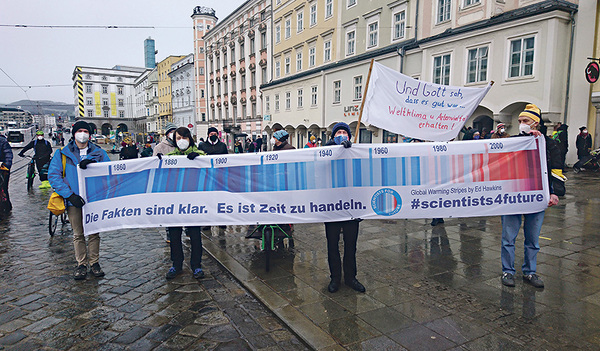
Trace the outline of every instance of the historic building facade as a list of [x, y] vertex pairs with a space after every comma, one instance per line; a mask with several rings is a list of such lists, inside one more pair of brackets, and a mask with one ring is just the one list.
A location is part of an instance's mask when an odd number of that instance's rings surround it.
[[206, 76], [206, 85], [208, 89], [208, 118], [206, 122], [206, 126], [215, 126], [219, 129], [225, 131], [228, 144], [232, 147], [234, 136], [244, 134], [255, 137], [262, 134], [263, 107], [262, 96], [258, 86], [271, 81], [271, 59], [272, 55], [271, 38], [271, 0], [248, 0], [239, 7], [231, 14], [214, 26], [204, 37], [207, 57]]
[[169, 74], [172, 64], [186, 56], [178, 56], [170, 55], [157, 64], [158, 86], [159, 118], [158, 116], [157, 129], [160, 133], [164, 132], [164, 125], [168, 122], [172, 122], [172, 103], [171, 80]]
[[[176, 125], [188, 127], [195, 137], [197, 134], [195, 111], [195, 92], [194, 85], [195, 81], [194, 76], [195, 72], [194, 67], [194, 54], [189, 54], [180, 60], [172, 64], [171, 69], [168, 75], [171, 79], [171, 93], [173, 117], [173, 121]], [[201, 137], [206, 135], [197, 135]]]

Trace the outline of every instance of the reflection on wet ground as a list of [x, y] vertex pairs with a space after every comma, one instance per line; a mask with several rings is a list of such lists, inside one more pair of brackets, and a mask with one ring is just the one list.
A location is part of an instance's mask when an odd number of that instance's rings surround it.
[[[296, 224], [294, 233], [295, 245], [293, 249], [280, 249], [272, 254], [271, 271], [265, 272], [265, 254], [260, 251], [259, 241], [245, 238], [246, 226], [215, 227], [203, 233], [213, 245], [212, 250], [227, 267], [242, 266], [238, 278], [261, 298], [265, 289], [257, 287], [256, 280], [270, 289], [264, 295], [283, 299], [277, 305], [278, 309], [291, 308], [298, 313], [287, 321], [291, 325], [301, 320], [308, 321], [318, 328], [302, 335], [315, 347], [326, 346], [331, 339], [339, 346], [353, 350], [392, 349], [425, 350], [465, 349], [474, 350], [600, 349], [600, 339], [600, 215], [599, 173], [570, 174], [567, 194], [558, 206], [547, 210], [540, 241], [541, 250], [538, 256], [538, 272], [546, 283], [545, 289], [540, 290], [524, 284], [518, 270], [515, 288], [504, 287], [500, 281], [501, 226], [499, 217], [445, 219], [445, 224], [432, 227], [429, 220], [369, 220], [361, 222], [357, 256], [358, 278], [367, 288], [366, 294], [359, 294], [344, 286], [335, 295], [326, 292], [329, 280], [324, 224]], [[520, 267], [523, 261], [523, 232], [518, 236], [515, 267]], [[330, 339], [313, 336], [322, 332]]]

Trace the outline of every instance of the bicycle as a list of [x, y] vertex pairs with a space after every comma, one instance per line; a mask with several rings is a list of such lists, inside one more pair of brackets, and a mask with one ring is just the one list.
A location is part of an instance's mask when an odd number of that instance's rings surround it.
[[66, 211], [59, 215], [55, 215], [51, 212], [49, 212], [49, 233], [51, 237], [53, 237], [55, 233], [58, 226], [58, 222], [60, 218], [61, 223], [63, 226], [68, 222], [67, 215]]
[[30, 191], [32, 190], [35, 176], [36, 175], [35, 158], [31, 156], [27, 156], [25, 157], [30, 158], [30, 161], [27, 168], [26, 179], [27, 177], [27, 190]]

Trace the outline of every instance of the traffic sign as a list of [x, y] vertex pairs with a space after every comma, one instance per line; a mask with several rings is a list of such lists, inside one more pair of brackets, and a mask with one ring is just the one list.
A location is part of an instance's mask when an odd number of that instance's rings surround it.
[[598, 79], [600, 75], [600, 67], [598, 63], [594, 61], [595, 62], [591, 62], [587, 65], [585, 73], [586, 73], [586, 80], [590, 83], [595, 83]]
[[190, 122], [190, 124], [188, 124], [188, 128], [191, 128], [189, 129], [193, 128], [193, 126]]

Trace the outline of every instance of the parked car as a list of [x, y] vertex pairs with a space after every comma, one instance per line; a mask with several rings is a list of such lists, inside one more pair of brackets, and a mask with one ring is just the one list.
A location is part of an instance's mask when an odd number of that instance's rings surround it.
[[108, 143], [108, 139], [106, 136], [99, 134], [95, 135], [91, 135], [93, 136], [90, 138], [92, 142], [94, 142], [98, 144], [104, 144]]

